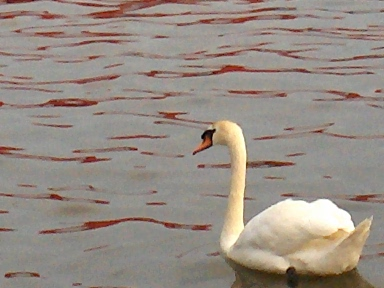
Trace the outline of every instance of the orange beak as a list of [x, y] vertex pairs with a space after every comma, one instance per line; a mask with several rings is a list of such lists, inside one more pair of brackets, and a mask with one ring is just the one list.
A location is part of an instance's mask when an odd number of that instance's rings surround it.
[[210, 137], [205, 137], [201, 144], [198, 145], [193, 152], [193, 156], [194, 155], [212, 146], [212, 141]]

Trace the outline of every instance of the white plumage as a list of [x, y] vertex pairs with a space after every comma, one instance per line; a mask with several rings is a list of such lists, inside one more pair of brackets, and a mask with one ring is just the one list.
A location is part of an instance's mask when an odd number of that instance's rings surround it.
[[235, 123], [228, 121], [218, 121], [212, 125], [204, 132], [202, 144], [197, 147], [194, 154], [206, 149], [216, 144], [228, 146], [231, 157], [232, 176], [228, 205], [220, 241], [221, 249], [225, 256], [249, 268], [277, 273], [285, 273], [288, 268], [293, 266], [298, 273], [324, 275], [339, 274], [350, 270], [356, 267], [364, 244], [368, 236], [372, 218], [364, 220], [355, 228], [350, 215], [347, 211], [341, 209], [329, 199], [321, 199], [311, 202], [288, 199], [271, 206], [253, 218], [244, 226], [243, 218], [246, 163], [246, 150], [244, 138], [241, 128]]

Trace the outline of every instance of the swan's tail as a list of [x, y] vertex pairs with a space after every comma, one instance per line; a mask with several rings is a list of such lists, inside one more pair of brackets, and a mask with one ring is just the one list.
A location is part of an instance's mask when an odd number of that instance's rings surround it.
[[340, 243], [337, 250], [339, 255], [344, 255], [341, 257], [345, 257], [351, 260], [345, 262], [349, 264], [344, 271], [348, 271], [356, 267], [360, 257], [362, 250], [367, 239], [368, 238], [373, 217], [370, 217], [361, 222], [349, 236]]
[[340, 274], [351, 270], [357, 266], [362, 251], [365, 243], [368, 237], [372, 221], [372, 217], [361, 222], [353, 231], [349, 233], [345, 231], [339, 231], [331, 235], [331, 238], [324, 238], [323, 241], [317, 242], [310, 249], [301, 251], [291, 256], [290, 261], [291, 266], [295, 267], [298, 273], [306, 273], [322, 275], [331, 275]]

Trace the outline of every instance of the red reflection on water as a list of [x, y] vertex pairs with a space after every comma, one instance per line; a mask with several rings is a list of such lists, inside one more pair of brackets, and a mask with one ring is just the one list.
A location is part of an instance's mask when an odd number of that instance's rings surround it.
[[[144, 1], [136, 0], [131, 1], [123, 1], [115, 5], [111, 4], [104, 4], [106, 5], [99, 4], [95, 4], [95, 7], [104, 7], [109, 9], [106, 11], [95, 12], [84, 15], [85, 16], [97, 19], [104, 19], [126, 17], [128, 16], [133, 17], [162, 17], [168, 15], [163, 13], [149, 14], [136, 14], [128, 13], [129, 11], [133, 11], [151, 7], [168, 3], [176, 3], [172, 0], [148, 0]], [[183, 0], [181, 1], [176, 1], [177, 3], [190, 4], [195, 4], [199, 2], [196, 0]], [[95, 3], [90, 4], [87, 2], [76, 2], [81, 5], [88, 6], [94, 6]], [[73, 2], [62, 0], [58, 0], [61, 2], [71, 3]], [[181, 15], [179, 13], [175, 15]], [[102, 5], [100, 6], [96, 6], [97, 5]]]
[[88, 221], [81, 225], [63, 228], [44, 230], [40, 231], [39, 234], [54, 234], [69, 233], [89, 230], [93, 230], [107, 227], [111, 226], [125, 222], [145, 222], [163, 225], [165, 227], [169, 229], [182, 229], [196, 231], [208, 231], [212, 228], [210, 224], [184, 224], [172, 222], [161, 221], [153, 218], [143, 217], [130, 217], [128, 218], [124, 218], [112, 220], [98, 221]]
[[[67, 64], [72, 63], [78, 63], [85, 62], [96, 59], [101, 57], [103, 56], [94, 55], [93, 56], [89, 56], [78, 59], [62, 60], [54, 60], [56, 61], [54, 62]], [[50, 47], [45, 47], [44, 48], [48, 48]], [[43, 48], [42, 46], [40, 49]]]
[[8, 232], [15, 231], [15, 229], [7, 228], [1, 228], [0, 226], [0, 232]]
[[[184, 65], [183, 68], [192, 68], [193, 70], [200, 69], [206, 69], [203, 71], [195, 72], [181, 72], [169, 71], [153, 70], [146, 72], [140, 72], [139, 75], [144, 75], [148, 77], [167, 78], [205, 77], [208, 76], [219, 75], [229, 73], [238, 73], [242, 72], [249, 73], [298, 73], [313, 74], [336, 75], [367, 75], [374, 74], [374, 72], [360, 69], [371, 68], [371, 67], [360, 66], [330, 67], [322, 67], [312, 68], [311, 70], [300, 67], [291, 68], [279, 67], [272, 69], [259, 69], [237, 65], [232, 65], [228, 64], [220, 67], [204, 65]], [[200, 51], [195, 54], [182, 55], [185, 60], [189, 60], [230, 56], [253, 50], [259, 50], [264, 53], [268, 52], [292, 58], [301, 58], [292, 54], [294, 53], [303, 52], [312, 50], [314, 49], [298, 50], [290, 51], [272, 50], [256, 48], [257, 49], [245, 49], [241, 51], [234, 51], [212, 54], [203, 54], [204, 52]], [[359, 71], [346, 71], [352, 69], [359, 69]], [[278, 96], [280, 97], [284, 97], [284, 93]], [[339, 72], [338, 70], [342, 70], [344, 72]]]
[[176, 78], [199, 77], [225, 74], [228, 73], [238, 73], [242, 72], [251, 73], [284, 73], [291, 72], [313, 74], [330, 74], [332, 73], [310, 71], [304, 68], [288, 68], [266, 69], [260, 69], [248, 68], [244, 66], [236, 65], [224, 65], [218, 68], [216, 67], [208, 67], [200, 65], [185, 65], [184, 67], [196, 68], [200, 68], [211, 69], [207, 71], [197, 72], [185, 72], [163, 71], [154, 70], [147, 72], [141, 72], [137, 74], [144, 75], [149, 77], [166, 78]]
[[162, 115], [164, 118], [169, 119], [176, 120], [174, 119], [179, 119], [178, 116], [179, 115], [185, 115], [189, 113], [185, 112], [172, 112], [158, 111], [159, 115]]
[[147, 202], [146, 205], [151, 206], [163, 206], [167, 204], [166, 202]]
[[0, 197], [8, 197], [24, 199], [49, 200], [67, 201], [70, 202], [82, 202], [98, 204], [108, 204], [111, 202], [104, 200], [99, 200], [91, 199], [79, 198], [67, 197], [52, 193], [31, 194], [20, 194], [4, 193], [0, 193]]
[[0, 155], [4, 155], [8, 157], [11, 157], [21, 159], [29, 159], [46, 161], [63, 162], [67, 162], [78, 161], [81, 163], [90, 163], [104, 161], [109, 161], [112, 159], [110, 158], [98, 158], [94, 156], [74, 157], [59, 157], [51, 156], [35, 155], [20, 153], [14, 152], [16, 151], [20, 151], [25, 149], [12, 147], [4, 146], [0, 146]]
[[107, 139], [114, 140], [119, 140], [136, 139], [162, 139], [169, 138], [169, 136], [167, 135], [153, 135], [143, 134], [140, 134], [136, 135], [128, 135], [118, 136], [110, 137]]
[[151, 117], [158, 118], [162, 118], [174, 120], [184, 121], [188, 122], [192, 122], [196, 123], [198, 121], [177, 117], [180, 115], [185, 115], [189, 114], [187, 112], [165, 111], [158, 111], [158, 115], [151, 114], [135, 113], [130, 113], [128, 114], [139, 116]]
[[[362, 202], [377, 203], [384, 203], [384, 194], [360, 194], [356, 195], [348, 194], [340, 194], [336, 195], [329, 195], [327, 196], [321, 195], [321, 199], [325, 197], [331, 199], [340, 199], [354, 201]], [[285, 194], [281, 194], [281, 196], [286, 197], [300, 197], [315, 198], [319, 198], [320, 196], [306, 194], [304, 193], [283, 193]]]
[[81, 158], [80, 163], [92, 163], [104, 161], [109, 161], [112, 159], [110, 158], [98, 158], [95, 156], [88, 156]]
[[52, 99], [44, 103], [39, 105], [39, 107], [81, 107], [97, 105], [98, 103], [97, 101], [85, 99], [75, 98], [66, 98], [64, 99]]
[[[265, 14], [249, 16], [237, 17], [215, 18], [196, 20], [197, 21], [178, 23], [175, 25], [180, 26], [187, 26], [201, 24], [225, 25], [226, 24], [242, 24], [250, 21], [269, 20], [279, 20], [277, 19], [286, 20], [295, 19], [299, 16], [291, 14], [280, 14], [272, 13], [268, 15]], [[268, 8], [258, 9], [258, 12], [271, 11], [281, 10], [281, 8]], [[293, 8], [287, 8], [283, 10], [289, 10]]]
[[91, 17], [97, 19], [115, 18], [118, 18], [123, 16], [124, 15], [124, 11], [120, 8], [120, 9], [111, 10], [98, 12], [95, 12], [87, 14], [86, 16]]
[[85, 99], [75, 98], [67, 98], [63, 99], [52, 99], [46, 102], [38, 104], [29, 104], [25, 105], [21, 104], [8, 104], [9, 106], [19, 108], [29, 108], [50, 107], [83, 107], [97, 105], [98, 103], [97, 101]]
[[39, 273], [35, 272], [19, 271], [21, 272], [11, 272], [5, 273], [4, 277], [7, 278], [16, 278], [21, 277], [25, 278], [26, 277], [39, 278], [41, 277]]
[[11, 154], [13, 150], [14, 151], [21, 151], [25, 149], [21, 148], [6, 146], [0, 146], [0, 154]]
[[[38, 12], [34, 11], [12, 11], [10, 12], [4, 12], [0, 13], [0, 19], [12, 19], [17, 17], [26, 16], [34, 16], [39, 17], [42, 19], [56, 19], [65, 18], [65, 16], [63, 15], [56, 14], [52, 14], [47, 11]], [[29, 1], [31, 2], [33, 0]]]
[[[38, 85], [42, 85], [65, 84], [80, 84], [80, 85], [94, 82], [114, 80], [122, 76], [114, 73], [110, 75], [106, 75], [98, 76], [87, 78], [67, 80], [55, 81], [38, 81], [34, 82], [32, 81], [24, 82], [4, 80], [1, 80], [0, 83], [4, 84], [23, 85], [33, 86]], [[88, 106], [97, 104], [97, 102], [94, 104], [88, 104], [93, 102], [91, 100], [87, 100], [75, 98], [69, 98], [65, 99], [59, 99], [49, 100], [53, 102], [48, 104], [55, 106], [62, 106], [67, 107], [67, 101], [74, 101], [74, 104], [70, 104], [69, 107]], [[81, 105], [83, 100], [86, 105]], [[59, 102], [62, 101], [64, 105]]]
[[[267, 160], [265, 161], [247, 161], [247, 168], [266, 168], [275, 167], [292, 166], [296, 164], [294, 162], [284, 161], [279, 161]], [[226, 163], [224, 164], [200, 164], [196, 167], [201, 168], [229, 168], [231, 167], [230, 163]]]
[[[342, 196], [344, 197], [348, 200], [354, 201], [369, 202], [384, 203], [384, 194], [367, 194], [365, 195], [346, 195]], [[378, 198], [382, 198], [383, 199], [378, 199]]]
[[64, 32], [60, 31], [46, 31], [44, 32], [34, 32], [33, 35], [35, 36], [39, 36], [53, 38], [62, 38], [62, 36], [67, 35]]
[[279, 98], [283, 97], [287, 97], [287, 93], [286, 92], [276, 91], [271, 91], [251, 90], [228, 90], [227, 92], [231, 95], [235, 94], [236, 96], [240, 95], [244, 95], [248, 98], [252, 97], [259, 98], [273, 98], [277, 97]]
[[357, 93], [350, 92], [346, 92], [338, 91], [329, 90], [326, 92], [333, 94], [335, 94], [341, 96], [346, 99], [351, 99], [362, 98], [362, 96]]
[[40, 123], [34, 122], [31, 124], [38, 126], [46, 127], [59, 128], [71, 128], [74, 126], [70, 124], [52, 124]]

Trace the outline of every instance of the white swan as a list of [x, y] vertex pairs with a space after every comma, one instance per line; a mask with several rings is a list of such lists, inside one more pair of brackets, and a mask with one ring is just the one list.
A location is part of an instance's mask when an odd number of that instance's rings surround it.
[[193, 155], [214, 145], [226, 145], [229, 149], [231, 160], [231, 178], [229, 199], [220, 241], [221, 250], [225, 256], [246, 267], [253, 269], [282, 274], [290, 267], [294, 267], [299, 274], [310, 274], [325, 275], [340, 274], [356, 267], [365, 242], [369, 234], [372, 218], [363, 220], [355, 229], [349, 213], [337, 207], [334, 203], [327, 199], [322, 199], [312, 202], [288, 199], [280, 202], [268, 208], [253, 218], [244, 226], [243, 213], [246, 167], [246, 149], [244, 137], [241, 128], [235, 123], [228, 121], [218, 121], [211, 125], [202, 135], [203, 142], [194, 150]]

